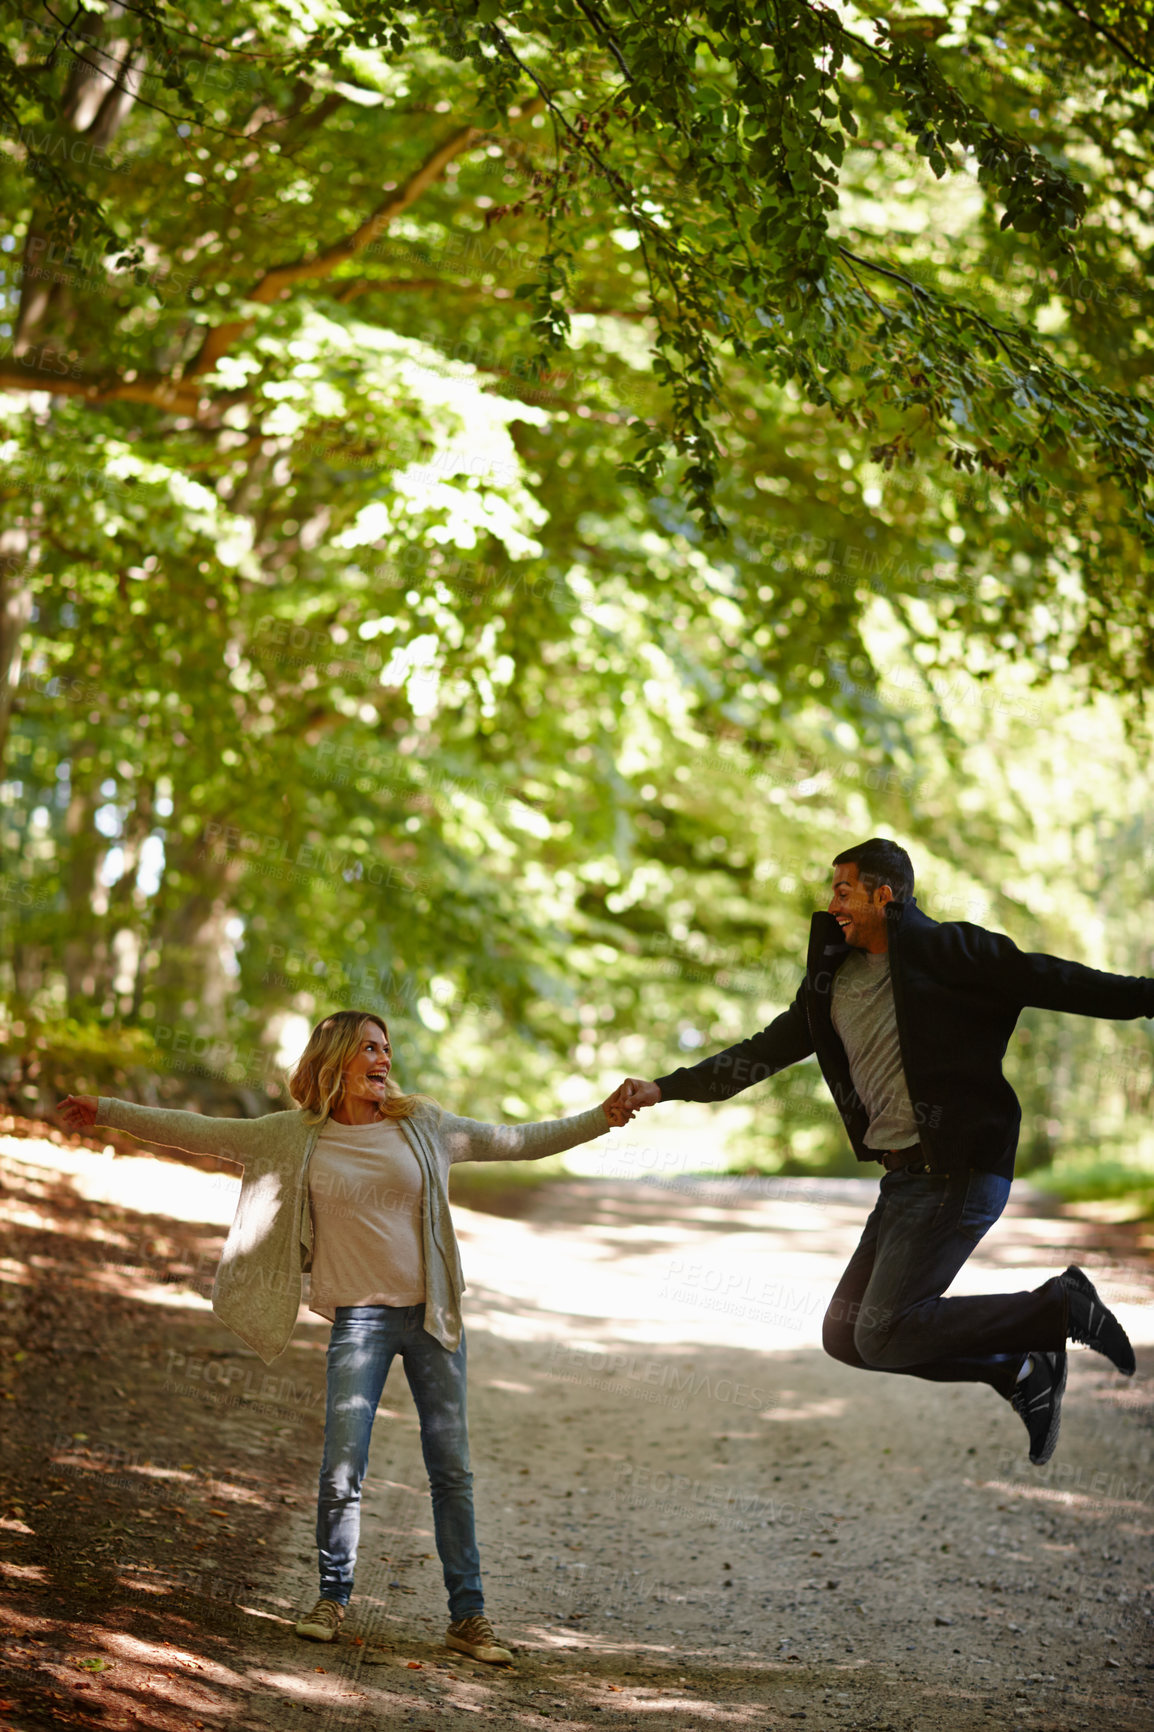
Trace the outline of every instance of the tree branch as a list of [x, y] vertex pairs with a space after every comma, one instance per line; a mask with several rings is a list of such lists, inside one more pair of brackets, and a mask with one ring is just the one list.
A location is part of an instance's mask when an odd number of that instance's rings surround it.
[[1149, 75], [1154, 75], [1154, 67], [1139, 58], [1116, 36], [1104, 24], [1090, 16], [1071, 0], [1058, 0], [1061, 5], [1094, 33], [1101, 35], [1107, 40], [1138, 69]]
[[[449, 163], [484, 136], [484, 129], [468, 126], [460, 129], [435, 146], [401, 188], [391, 195], [358, 229], [331, 248], [307, 258], [271, 268], [246, 298], [261, 304], [271, 304], [298, 281], [326, 277], [380, 238], [390, 225], [442, 176]], [[210, 372], [231, 346], [251, 329], [252, 320], [235, 320], [221, 325], [210, 331], [190, 371], [194, 377]], [[530, 103], [523, 112], [528, 115], [536, 106]]]
[[[501, 299], [513, 299], [512, 291], [474, 280], [462, 281], [446, 276], [423, 278], [356, 278], [342, 284], [336, 295], [337, 301], [347, 304], [367, 293], [427, 292], [440, 289]], [[571, 310], [575, 314], [585, 314], [642, 321], [652, 316], [647, 308], [620, 308], [591, 305], [574, 305]]]
[[[117, 401], [131, 401], [150, 405], [175, 414], [194, 415], [197, 411], [201, 394], [194, 380], [173, 380], [169, 377], [138, 378], [132, 381], [105, 376], [83, 375], [57, 376], [53, 373], [37, 376], [34, 370], [9, 362], [0, 364], [0, 389], [27, 392], [43, 391], [55, 396], [79, 397], [93, 404]], [[230, 400], [235, 400], [236, 393], [229, 393]]]
[[417, 278], [385, 279], [358, 278], [350, 280], [342, 284], [336, 295], [336, 299], [346, 305], [363, 294], [371, 292], [389, 293], [450, 288], [466, 292], [486, 293], [490, 291], [480, 284], [454, 282], [447, 278]]
[[[93, 404], [126, 401], [146, 404], [174, 414], [197, 415], [203, 391], [200, 381], [252, 326], [252, 320], [235, 320], [210, 329], [195, 360], [182, 379], [165, 376], [143, 377], [132, 380], [86, 375], [37, 379], [15, 363], [0, 363], [0, 389], [26, 391], [47, 390], [56, 395], [80, 397]], [[268, 305], [297, 281], [326, 277], [370, 245], [443, 174], [449, 162], [472, 146], [485, 130], [466, 126], [436, 145], [406, 182], [349, 236], [321, 254], [269, 269], [247, 298]], [[531, 117], [546, 105], [536, 97], [523, 106], [521, 118]], [[239, 400], [245, 393], [228, 393], [228, 401]]]
[[[252, 59], [275, 61], [282, 65], [293, 57], [287, 54], [274, 54], [248, 49], [203, 36], [185, 26], [177, 25], [166, 19], [164, 27], [167, 32], [189, 35], [198, 46], [216, 49], [227, 56], [231, 55]], [[154, 22], [153, 12], [130, 5], [129, 0], [119, 0], [123, 10]]]
[[[110, 85], [116, 83], [125, 70], [125, 66], [118, 66], [115, 74], [87, 59], [66, 41], [71, 28], [46, 5], [46, 9], [54, 20], [63, 26], [62, 37], [74, 59], [98, 76], [107, 80]], [[136, 91], [133, 96], [140, 105], [164, 116], [175, 128], [182, 119], [182, 115], [171, 111], [143, 97]], [[220, 136], [235, 137], [243, 136], [201, 120], [197, 124], [201, 130], [215, 133]]]
[[[916, 281], [889, 267], [883, 266], [857, 255], [844, 246], [839, 246], [838, 253], [852, 263], [901, 284], [915, 296], [930, 302], [937, 302], [939, 297]], [[1005, 331], [972, 309], [962, 308], [965, 317], [982, 326], [995, 337], [1010, 359], [1015, 359], [1005, 339], [1019, 337], [1019, 333]]]
[[632, 82], [632, 74], [608, 25], [592, 5], [586, 3], [586, 0], [576, 0], [579, 8], [589, 20], [595, 32], [605, 43], [616, 60], [627, 81]]

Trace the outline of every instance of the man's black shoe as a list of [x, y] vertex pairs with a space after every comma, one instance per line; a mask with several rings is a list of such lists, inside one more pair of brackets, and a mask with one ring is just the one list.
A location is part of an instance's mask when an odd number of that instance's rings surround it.
[[1084, 1344], [1111, 1360], [1119, 1372], [1127, 1376], [1133, 1375], [1136, 1368], [1134, 1351], [1127, 1335], [1115, 1316], [1103, 1303], [1093, 1284], [1081, 1269], [1070, 1265], [1060, 1278], [1068, 1296], [1067, 1337], [1079, 1343]]
[[1027, 1427], [1030, 1443], [1029, 1460], [1036, 1465], [1044, 1465], [1053, 1454], [1059, 1436], [1061, 1404], [1067, 1378], [1067, 1356], [1064, 1351], [1053, 1353], [1032, 1353], [1032, 1372], [1015, 1386], [1010, 1398], [1012, 1405]]

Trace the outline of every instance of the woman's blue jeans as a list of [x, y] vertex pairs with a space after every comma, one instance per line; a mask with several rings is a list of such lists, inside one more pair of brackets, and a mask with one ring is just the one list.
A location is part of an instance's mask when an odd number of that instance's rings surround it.
[[375, 1305], [337, 1308], [327, 1353], [327, 1392], [324, 1451], [319, 1484], [317, 1528], [321, 1596], [346, 1606], [352, 1593], [360, 1524], [361, 1487], [366, 1473], [373, 1421], [393, 1358], [400, 1355], [419, 1418], [422, 1451], [430, 1485], [436, 1545], [442, 1567], [453, 1622], [484, 1611], [475, 1529], [467, 1427], [465, 1341], [451, 1353], [423, 1329], [424, 1306], [392, 1307]]

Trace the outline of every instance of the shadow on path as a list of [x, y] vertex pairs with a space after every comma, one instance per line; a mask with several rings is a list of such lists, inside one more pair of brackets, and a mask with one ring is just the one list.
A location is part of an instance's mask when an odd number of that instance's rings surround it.
[[[862, 1190], [773, 1197], [579, 1181], [541, 1189], [518, 1221], [460, 1212], [469, 1292], [471, 1423], [482, 1551], [491, 1616], [520, 1650], [515, 1672], [491, 1671], [443, 1650], [444, 1606], [411, 1399], [395, 1371], [376, 1426], [355, 1601], [337, 1646], [295, 1640], [290, 1618], [315, 1593], [312, 1496], [320, 1450], [325, 1324], [303, 1320], [291, 1349], [269, 1370], [214, 1320], [205, 1300], [222, 1226], [83, 1197], [73, 1177], [7, 1152], [4, 1173], [2, 1621], [0, 1728], [316, 1728], [391, 1723], [421, 1729], [464, 1725], [671, 1728], [1013, 1728], [1149, 1730], [1148, 1548], [1154, 1521], [1150, 1384], [1122, 1385], [1086, 1353], [1075, 1357], [1060, 1452], [1043, 1474], [1027, 1467], [1021, 1422], [988, 1391], [851, 1373], [808, 1344], [814, 1317], [766, 1336], [756, 1299], [739, 1316], [662, 1299], [663, 1261], [679, 1250], [726, 1271], [811, 1255], [817, 1271], [843, 1260], [867, 1205]], [[1002, 1226], [987, 1265], [1028, 1269], [1073, 1231], [1090, 1253], [1094, 1231], [1026, 1208]], [[1135, 1307], [1149, 1290], [1148, 1269], [1125, 1266]], [[822, 1291], [824, 1278], [798, 1263], [797, 1291]], [[365, 1647], [382, 1640], [393, 1663], [367, 1666]], [[1100, 1254], [1121, 1268], [1116, 1241]]]

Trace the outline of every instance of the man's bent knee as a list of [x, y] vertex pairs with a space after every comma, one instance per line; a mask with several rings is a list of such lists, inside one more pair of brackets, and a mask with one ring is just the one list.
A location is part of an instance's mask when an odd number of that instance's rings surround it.
[[884, 1369], [907, 1362], [893, 1340], [897, 1319], [892, 1312], [864, 1306], [853, 1328], [853, 1342], [858, 1355], [869, 1367]]
[[847, 1307], [841, 1306], [835, 1301], [827, 1311], [823, 1320], [822, 1333], [822, 1345], [826, 1354], [841, 1362], [856, 1366], [860, 1363], [854, 1343], [854, 1321], [846, 1315]]

